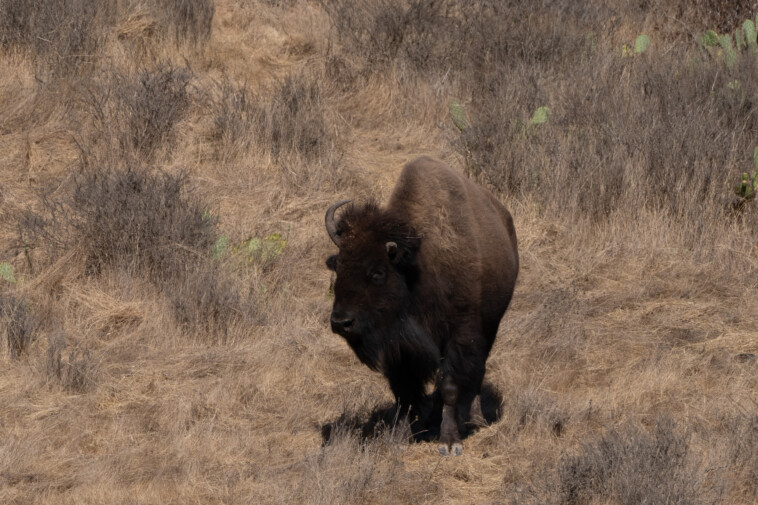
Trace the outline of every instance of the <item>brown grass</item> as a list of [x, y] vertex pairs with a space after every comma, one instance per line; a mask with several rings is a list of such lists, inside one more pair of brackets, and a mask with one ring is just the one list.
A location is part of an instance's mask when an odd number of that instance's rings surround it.
[[[758, 64], [744, 55], [730, 71], [716, 50], [700, 50], [692, 37], [707, 28], [729, 31], [755, 12], [749, 2], [620, 2], [463, 2], [458, 0], [252, 1], [221, 0], [116, 2], [0, 0], [0, 261], [12, 264], [17, 283], [0, 283], [0, 503], [553, 503], [557, 504], [634, 503], [754, 504], [758, 498], [758, 286], [757, 201], [736, 205], [734, 187], [753, 166]], [[407, 423], [393, 418], [390, 391], [381, 377], [364, 368], [328, 326], [330, 274], [322, 263], [333, 248], [323, 228], [323, 211], [341, 197], [386, 199], [403, 163], [422, 153], [436, 155], [493, 189], [515, 215], [522, 267], [515, 296], [488, 363], [485, 413], [492, 423], [466, 439], [463, 456], [442, 459], [431, 442], [410, 440]], [[625, 57], [622, 47], [644, 31], [653, 41], [646, 54]], [[469, 126], [460, 133], [449, 117], [450, 100], [461, 102]], [[528, 125], [535, 109], [551, 107], [547, 124]]]

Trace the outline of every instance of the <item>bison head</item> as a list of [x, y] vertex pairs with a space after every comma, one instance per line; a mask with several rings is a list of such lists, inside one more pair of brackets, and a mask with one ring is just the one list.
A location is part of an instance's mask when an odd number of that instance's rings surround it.
[[349, 202], [344, 201], [331, 206], [326, 214], [326, 227], [331, 238], [339, 248], [338, 254], [329, 257], [326, 262], [328, 268], [337, 273], [334, 288], [335, 299], [331, 319], [332, 330], [345, 338], [362, 361], [373, 368], [379, 367], [376, 352], [380, 346], [380, 339], [391, 332], [391, 328], [404, 319], [409, 306], [410, 295], [418, 276], [416, 257], [422, 240], [412, 227], [402, 219], [371, 203], [361, 206], [349, 206], [335, 223], [334, 215], [336, 208]]

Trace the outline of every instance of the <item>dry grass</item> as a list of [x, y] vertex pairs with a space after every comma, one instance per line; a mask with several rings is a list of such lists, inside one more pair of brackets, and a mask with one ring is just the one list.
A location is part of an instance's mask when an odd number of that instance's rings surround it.
[[[716, 50], [701, 51], [691, 36], [707, 28], [730, 30], [755, 13], [751, 2], [464, 2], [453, 0], [270, 1], [204, 0], [117, 2], [0, 0], [0, 261], [12, 265], [16, 282], [0, 280], [0, 503], [31, 503], [637, 503], [752, 504], [758, 500], [758, 300], [757, 201], [735, 206], [733, 187], [751, 166], [756, 129], [756, 61], [744, 56], [729, 70]], [[423, 434], [412, 441], [404, 419], [396, 422], [384, 379], [364, 368], [328, 327], [330, 274], [322, 263], [333, 248], [323, 229], [323, 210], [341, 197], [386, 199], [403, 163], [420, 154], [434, 154], [493, 188], [514, 213], [523, 266], [515, 296], [489, 360], [484, 408], [491, 425], [466, 438], [463, 456], [442, 459]], [[622, 47], [644, 31], [653, 42], [643, 55], [623, 56]], [[458, 132], [447, 107], [453, 98], [462, 104], [469, 127]], [[528, 125], [534, 111], [544, 105], [553, 111], [546, 124]]]

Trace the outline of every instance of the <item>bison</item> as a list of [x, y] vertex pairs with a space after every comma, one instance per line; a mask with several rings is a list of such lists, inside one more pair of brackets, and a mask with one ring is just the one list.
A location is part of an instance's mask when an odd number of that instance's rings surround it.
[[430, 401], [425, 392], [427, 384], [435, 383], [434, 399], [441, 405], [440, 452], [445, 455], [462, 453], [461, 437], [471, 420], [481, 421], [480, 393], [487, 359], [496, 337], [499, 325], [512, 297], [519, 267], [515, 229], [510, 213], [492, 194], [438, 160], [423, 156], [405, 165], [387, 206], [382, 208], [373, 203], [347, 206], [335, 222], [335, 210], [351, 201], [341, 201], [328, 208], [325, 218], [327, 232], [340, 251], [326, 260], [327, 267], [336, 273], [331, 330], [343, 337], [362, 363], [386, 376], [401, 414], [422, 415], [424, 404]]

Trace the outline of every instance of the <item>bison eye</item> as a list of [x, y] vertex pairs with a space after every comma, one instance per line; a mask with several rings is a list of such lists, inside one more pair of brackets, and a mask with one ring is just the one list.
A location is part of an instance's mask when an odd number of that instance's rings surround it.
[[377, 268], [369, 271], [369, 277], [372, 283], [376, 285], [380, 285], [384, 283], [386, 276], [386, 271], [382, 268]]

